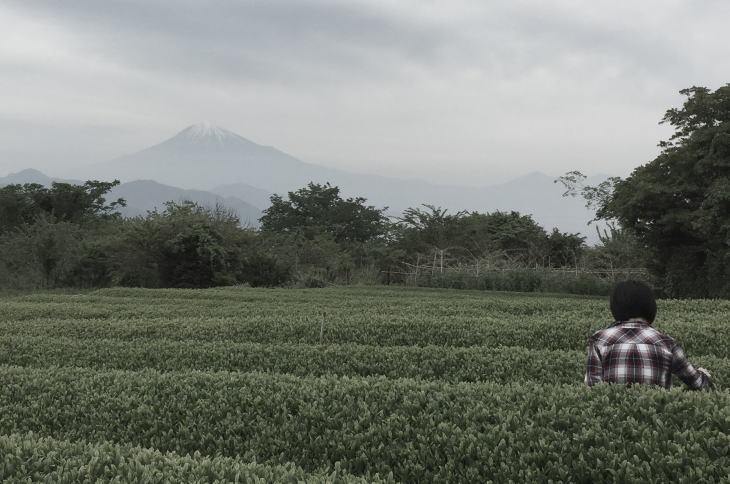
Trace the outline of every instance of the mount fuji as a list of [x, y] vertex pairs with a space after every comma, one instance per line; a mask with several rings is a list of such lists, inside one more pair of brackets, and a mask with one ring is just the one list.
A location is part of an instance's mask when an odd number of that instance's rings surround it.
[[207, 189], [219, 186], [243, 183], [270, 192], [279, 192], [294, 189], [322, 176], [327, 177], [332, 170], [303, 162], [275, 148], [257, 144], [223, 128], [205, 122], [187, 127], [168, 140], [133, 154], [121, 157], [94, 167], [95, 175], [129, 181], [136, 179], [149, 179], [170, 185], [187, 188]]
[[486, 212], [498, 210], [507, 211], [513, 210], [530, 215], [548, 230], [554, 227], [567, 232], [578, 232], [588, 236], [589, 241], [596, 239], [594, 229], [586, 224], [594, 215], [584, 207], [580, 199], [562, 197], [562, 187], [554, 183], [554, 177], [536, 172], [503, 184], [482, 187], [437, 185], [414, 179], [406, 180], [368, 174], [358, 174], [305, 162], [275, 148], [258, 144], [226, 129], [207, 123], [201, 123], [187, 127], [166, 141], [132, 154], [90, 167], [84, 173], [85, 178], [132, 180], [151, 180], [171, 186], [214, 192], [226, 197], [235, 197], [263, 209], [268, 205], [268, 198], [273, 193], [283, 194], [304, 187], [310, 182], [322, 183], [329, 182], [340, 187], [343, 196], [361, 196], [377, 207], [389, 206], [388, 214], [399, 215], [406, 208], [429, 204], [447, 208], [454, 212], [461, 210]]

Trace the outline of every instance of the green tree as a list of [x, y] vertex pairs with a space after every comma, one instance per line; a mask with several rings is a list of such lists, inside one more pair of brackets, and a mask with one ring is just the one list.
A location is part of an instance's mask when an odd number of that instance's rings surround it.
[[555, 227], [547, 238], [548, 256], [548, 265], [552, 267], [575, 267], [582, 256], [585, 246], [585, 237], [575, 234], [565, 233], [561, 232]]
[[[472, 213], [462, 219], [462, 223], [466, 229], [467, 240], [471, 240], [473, 245], [481, 241], [480, 246], [491, 252], [499, 252], [518, 265], [527, 266], [546, 265], [548, 256], [547, 233], [530, 215], [523, 215], [515, 211], [507, 212], [496, 211], [492, 213]], [[478, 245], [474, 245], [473, 250], [477, 250]]]
[[416, 253], [427, 254], [435, 252], [443, 252], [453, 248], [458, 238], [459, 226], [459, 219], [467, 212], [459, 212], [455, 214], [448, 214], [448, 210], [424, 203], [423, 208], [410, 208], [404, 211], [403, 215], [398, 219], [397, 232], [397, 237], [400, 247], [411, 254]]
[[34, 224], [24, 224], [13, 231], [0, 235], [0, 286], [28, 289], [41, 289], [75, 285], [71, 276], [83, 256], [83, 245], [84, 235], [79, 225], [66, 222], [57, 222], [53, 217], [46, 215], [39, 215]]
[[642, 270], [647, 267], [648, 259], [647, 251], [636, 236], [627, 229], [618, 227], [613, 223], [609, 223], [607, 227], [603, 228], [595, 227], [600, 244], [584, 249], [581, 261], [582, 265], [588, 268], [600, 270], [605, 269], [637, 269]]
[[24, 224], [32, 224], [36, 218], [42, 215], [52, 216], [57, 222], [66, 222], [79, 224], [107, 218], [117, 215], [117, 209], [125, 205], [123, 198], [107, 204], [105, 195], [120, 182], [116, 180], [112, 182], [88, 181], [81, 185], [75, 185], [64, 183], [53, 183], [50, 188], [38, 184], [10, 185], [0, 188], [0, 232], [8, 232]]
[[713, 92], [705, 87], [693, 87], [679, 91], [687, 98], [682, 107], [669, 109], [661, 121], [674, 127], [676, 131], [669, 140], [659, 143], [662, 150], [655, 159], [635, 169], [628, 178], [616, 181], [597, 206], [597, 217], [608, 220], [614, 220], [637, 237], [641, 244], [650, 251], [650, 267], [668, 295], [688, 297], [730, 297], [730, 83]]
[[329, 235], [338, 243], [361, 243], [384, 236], [387, 231], [388, 220], [384, 213], [385, 209], [377, 209], [372, 206], [365, 205], [366, 199], [361, 197], [342, 199], [339, 188], [328, 183], [324, 185], [309, 183], [305, 188], [289, 193], [287, 200], [276, 194], [271, 197], [271, 205], [260, 219], [262, 232], [299, 234], [310, 240], [321, 234]]
[[508, 260], [512, 265], [531, 266], [547, 262], [549, 246], [545, 230], [528, 215], [522, 215], [517, 212], [504, 212], [482, 213], [464, 211], [449, 215], [446, 209], [425, 204], [423, 208], [409, 208], [398, 221], [395, 232], [396, 240], [395, 245], [414, 258], [435, 262], [440, 265], [447, 257], [456, 262], [468, 261], [473, 262], [484, 258]]
[[179, 204], [168, 202], [164, 211], [152, 211], [145, 217], [138, 217], [127, 221], [115, 255], [116, 280], [123, 285], [153, 287], [206, 287], [244, 282], [247, 275], [244, 270], [245, 261], [255, 249], [255, 235], [252, 231], [241, 228], [239, 220], [234, 214], [222, 207], [209, 209], [187, 201]]

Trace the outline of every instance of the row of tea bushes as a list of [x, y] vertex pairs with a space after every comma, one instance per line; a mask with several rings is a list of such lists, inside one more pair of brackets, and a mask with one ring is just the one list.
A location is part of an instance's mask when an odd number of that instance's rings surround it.
[[[77, 339], [72, 338], [1, 336], [0, 341], [0, 364], [34, 367], [71, 366], [100, 369], [140, 370], [148, 368], [164, 371], [200, 370], [286, 373], [301, 376], [317, 375], [368, 376], [380, 375], [392, 378], [414, 378], [455, 382], [486, 381], [502, 382], [531, 381], [560, 384], [578, 383], [582, 381], [586, 360], [585, 351], [535, 350], [522, 347], [491, 347], [395, 346], [275, 344], [183, 341], [153, 339], [149, 340]], [[730, 359], [710, 356], [692, 358], [693, 363], [710, 369], [719, 388], [730, 378]]]
[[[328, 310], [334, 315], [359, 314], [365, 316], [385, 313], [390, 318], [406, 313], [422, 319], [449, 317], [480, 318], [486, 315], [548, 316], [567, 314], [580, 315], [582, 319], [599, 319], [610, 318], [607, 299], [565, 295], [545, 295], [518, 293], [404, 289], [399, 287], [338, 287], [308, 290], [277, 290], [230, 287], [203, 290], [161, 289], [156, 290], [124, 288], [104, 289], [85, 294], [74, 295], [52, 294], [36, 294], [5, 299], [0, 311], [1, 316], [55, 317], [60, 319], [95, 316], [146, 317], [168, 317], [172, 319], [189, 314], [223, 317], [246, 316], [247, 310], [256, 309], [277, 319], [283, 314]], [[725, 320], [730, 312], [730, 301], [714, 300], [658, 300], [659, 318], [682, 321]]]
[[[173, 453], [166, 453], [130, 445], [119, 445], [107, 442], [97, 443], [71, 442], [36, 435], [32, 433], [0, 435], [0, 481], [6, 482], [93, 483], [97, 482], [174, 483], [258, 483], [262, 484], [274, 482], [289, 483], [326, 483], [337, 484], [381, 482], [377, 475], [368, 480], [343, 473], [340, 469], [317, 473], [309, 473], [291, 464], [270, 466], [252, 463], [246, 463], [230, 458], [202, 456], [198, 454], [181, 456]], [[392, 478], [381, 481], [392, 482]]]
[[[591, 324], [575, 319], [556, 322], [548, 319], [539, 321], [531, 320], [492, 319], [473, 320], [461, 318], [422, 320], [404, 316], [388, 322], [381, 317], [368, 320], [352, 316], [335, 319], [328, 316], [324, 323], [323, 339], [324, 343], [382, 346], [520, 346], [533, 349], [560, 350], [584, 350], [592, 333], [606, 324]], [[274, 322], [265, 314], [234, 318], [206, 318], [181, 317], [173, 320], [161, 318], [127, 319], [24, 319], [4, 320], [0, 326], [0, 336], [45, 336], [59, 338], [91, 339], [146, 340], [154, 339], [264, 343], [280, 344], [285, 343], [318, 344], [323, 320], [319, 317], [306, 317], [293, 313]], [[727, 329], [728, 322], [718, 322], [691, 325], [687, 323], [658, 323], [658, 329], [677, 339], [688, 354], [726, 356], [730, 347], [730, 333]]]
[[327, 377], [307, 378], [271, 374], [215, 372], [97, 371], [87, 369], [0, 367], [0, 434], [32, 432], [67, 440], [111, 441], [185, 454], [199, 452], [204, 455], [233, 457], [273, 465], [294, 462], [307, 471], [318, 472], [338, 462], [343, 472], [366, 477], [393, 475], [396, 480], [408, 482], [560, 481], [567, 482], [719, 482], [730, 474], [730, 395], [726, 392], [689, 392], [607, 386], [588, 388], [578, 385], [425, 382], [407, 379]]

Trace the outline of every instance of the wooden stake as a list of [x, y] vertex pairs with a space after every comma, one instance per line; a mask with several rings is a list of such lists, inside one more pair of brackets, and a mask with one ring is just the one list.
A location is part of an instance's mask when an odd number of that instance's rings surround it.
[[322, 312], [321, 315], [321, 325], [320, 330], [319, 345], [323, 344], [323, 336], [325, 321], [326, 316], [326, 312]]

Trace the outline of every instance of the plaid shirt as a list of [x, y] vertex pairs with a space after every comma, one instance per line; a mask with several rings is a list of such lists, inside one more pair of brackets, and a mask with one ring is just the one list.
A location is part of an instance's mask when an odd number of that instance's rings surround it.
[[674, 339], [659, 332], [648, 323], [640, 320], [630, 320], [616, 323], [594, 333], [589, 343], [585, 383], [590, 386], [602, 382], [607, 382], [624, 384], [631, 383], [641, 383], [659, 386], [669, 389], [672, 384], [671, 374], [675, 373], [686, 384], [692, 389], [708, 389], [710, 380], [689, 363], [683, 351]]

